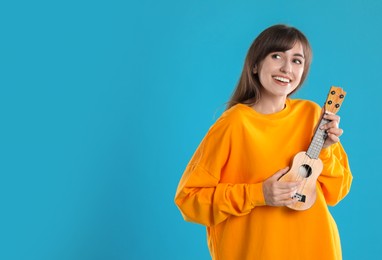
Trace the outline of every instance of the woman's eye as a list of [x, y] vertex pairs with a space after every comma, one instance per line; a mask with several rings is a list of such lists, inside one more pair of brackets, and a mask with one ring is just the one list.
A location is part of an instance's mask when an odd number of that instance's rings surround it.
[[293, 62], [297, 64], [302, 64], [302, 61], [298, 59], [293, 60]]
[[271, 57], [275, 59], [279, 59], [282, 57], [278, 54], [272, 54], [272, 56]]

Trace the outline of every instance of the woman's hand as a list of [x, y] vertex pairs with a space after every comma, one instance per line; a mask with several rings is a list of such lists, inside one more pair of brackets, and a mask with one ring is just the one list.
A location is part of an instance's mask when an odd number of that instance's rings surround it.
[[295, 194], [300, 183], [301, 182], [279, 182], [278, 180], [283, 175], [289, 171], [289, 167], [284, 168], [278, 171], [273, 175], [264, 181], [262, 186], [263, 190], [263, 193], [266, 205], [273, 206], [285, 206], [291, 204], [295, 202], [292, 198]]
[[321, 130], [325, 130], [328, 136], [327, 137], [324, 143], [323, 148], [326, 148], [335, 143], [339, 142], [340, 138], [340, 137], [343, 133], [343, 129], [339, 128], [340, 118], [338, 115], [327, 112], [324, 116], [325, 120], [326, 119], [331, 121], [320, 127]]

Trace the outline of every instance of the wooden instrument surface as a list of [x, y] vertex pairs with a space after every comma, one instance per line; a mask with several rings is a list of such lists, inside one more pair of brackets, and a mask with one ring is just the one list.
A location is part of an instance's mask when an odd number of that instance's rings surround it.
[[[316, 130], [309, 147], [307, 151], [303, 151], [298, 153], [294, 156], [290, 170], [279, 179], [279, 181], [288, 182], [301, 181], [301, 184], [292, 198], [295, 202], [287, 206], [288, 207], [295, 210], [305, 210], [310, 208], [314, 203], [316, 199], [316, 182], [323, 169], [323, 162], [318, 158], [327, 136], [325, 130], [321, 130], [320, 126], [330, 122], [322, 117], [317, 125]], [[342, 88], [338, 87], [332, 86], [328, 94], [328, 96], [324, 106], [324, 113], [328, 112], [336, 114], [340, 108], [345, 97], [346, 93]]]

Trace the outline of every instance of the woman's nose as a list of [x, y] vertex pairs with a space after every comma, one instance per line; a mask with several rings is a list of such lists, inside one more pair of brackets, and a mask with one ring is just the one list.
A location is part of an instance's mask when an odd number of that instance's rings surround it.
[[280, 69], [282, 72], [286, 73], [290, 73], [292, 71], [292, 67], [290, 63], [286, 61], [282, 64], [282, 65]]

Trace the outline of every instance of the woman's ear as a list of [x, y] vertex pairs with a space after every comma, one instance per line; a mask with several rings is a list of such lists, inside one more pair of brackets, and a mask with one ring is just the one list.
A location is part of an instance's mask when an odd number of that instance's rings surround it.
[[253, 74], [257, 74], [258, 70], [257, 72], [257, 65], [255, 65], [255, 67], [253, 69]]

